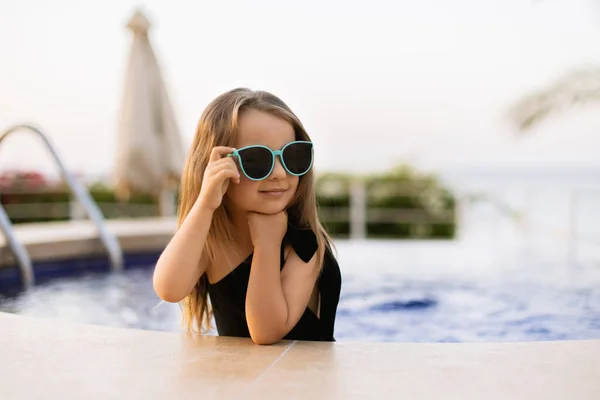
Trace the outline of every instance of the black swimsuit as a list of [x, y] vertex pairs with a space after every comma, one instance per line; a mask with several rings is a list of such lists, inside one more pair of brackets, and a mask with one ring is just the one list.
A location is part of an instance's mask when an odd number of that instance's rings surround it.
[[[208, 283], [208, 290], [218, 333], [223, 336], [250, 337], [245, 314], [245, 303], [252, 259], [252, 253], [247, 259], [221, 280], [213, 284]], [[315, 315], [312, 310], [307, 307], [304, 313], [296, 325], [283, 339], [290, 340], [334, 341], [334, 325], [341, 287], [341, 276], [339, 265], [328, 247], [325, 253], [323, 269], [318, 281], [318, 290], [320, 294], [320, 318]], [[286, 243], [291, 245], [300, 258], [305, 262], [309, 261], [317, 250], [317, 244], [316, 237], [310, 229], [298, 229], [289, 225], [281, 247], [281, 269], [284, 265], [284, 248]]]

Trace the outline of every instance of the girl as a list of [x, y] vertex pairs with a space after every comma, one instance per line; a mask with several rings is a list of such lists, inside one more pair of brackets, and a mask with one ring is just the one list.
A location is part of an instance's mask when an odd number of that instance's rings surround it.
[[313, 144], [300, 121], [284, 102], [270, 93], [240, 88], [222, 94], [211, 102], [201, 116], [181, 181], [178, 230], [158, 260], [153, 279], [154, 289], [160, 298], [169, 302], [183, 301], [184, 321], [189, 331], [208, 326], [213, 315], [219, 335], [249, 337], [257, 344], [271, 344], [283, 339], [325, 341], [334, 341], [334, 325], [341, 284], [340, 269], [331, 251], [331, 240], [318, 220], [313, 168]]

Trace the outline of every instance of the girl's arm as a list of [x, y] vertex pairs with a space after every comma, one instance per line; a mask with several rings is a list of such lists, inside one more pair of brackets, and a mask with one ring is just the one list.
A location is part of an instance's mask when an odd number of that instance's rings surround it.
[[246, 317], [250, 333], [253, 341], [258, 344], [272, 344], [282, 339], [297, 323], [305, 311], [316, 283], [319, 272], [317, 252], [307, 264], [291, 248], [284, 267], [280, 272], [280, 246], [274, 246], [256, 248], [254, 253], [246, 298]]
[[304, 313], [315, 285], [319, 272], [317, 251], [308, 262], [304, 262], [291, 247], [282, 270], [280, 267], [281, 245], [287, 227], [287, 216], [285, 212], [273, 215], [266, 215], [254, 213], [250, 213], [248, 219], [251, 235], [254, 247], [254, 251], [246, 298], [246, 317], [251, 337], [257, 344], [272, 344], [282, 339], [296, 324]]
[[218, 146], [212, 149], [209, 162], [204, 171], [200, 193], [191, 209], [174, 236], [161, 255], [155, 268], [153, 279], [154, 290], [161, 299], [170, 302], [179, 302], [189, 294], [208, 267], [209, 261], [207, 255], [202, 253], [211, 224], [214, 211], [219, 207], [230, 182], [239, 183], [240, 177], [233, 159], [226, 157], [234, 148]]
[[213, 214], [212, 210], [201, 206], [200, 202], [196, 202], [183, 222], [161, 255], [156, 265], [153, 277], [154, 290], [161, 299], [168, 302], [179, 302], [190, 293], [208, 266], [208, 260], [203, 251], [204, 245], [211, 223]]

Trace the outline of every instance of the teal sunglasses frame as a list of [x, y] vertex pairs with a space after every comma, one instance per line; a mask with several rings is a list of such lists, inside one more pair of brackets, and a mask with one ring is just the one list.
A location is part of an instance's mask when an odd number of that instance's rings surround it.
[[[294, 141], [287, 144], [280, 150], [273, 150], [266, 146], [262, 145], [252, 145], [241, 148], [235, 150], [231, 153], [226, 155], [229, 157], [235, 157], [239, 160], [239, 164], [245, 176], [249, 179], [255, 181], [260, 181], [265, 179], [270, 176], [273, 171], [275, 163], [276, 157], [280, 156], [280, 160], [282, 165], [288, 174], [295, 176], [301, 176], [309, 172], [313, 166], [314, 158], [314, 146], [313, 142], [307, 141]], [[240, 157], [239, 152], [250, 148], [262, 148], [266, 149], [271, 152], [272, 156], [272, 163], [268, 173], [264, 177], [260, 178], [253, 178], [248, 175], [245, 170], [243, 163], [242, 157]], [[286, 165], [283, 155], [283, 153], [288, 146], [298, 143], [306, 143], [311, 145], [311, 157], [310, 164], [306, 171], [300, 174], [296, 174], [290, 171]]]

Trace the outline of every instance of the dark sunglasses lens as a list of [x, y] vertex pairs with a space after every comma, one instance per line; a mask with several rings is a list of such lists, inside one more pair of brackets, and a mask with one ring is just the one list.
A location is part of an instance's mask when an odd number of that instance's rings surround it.
[[273, 164], [272, 154], [268, 149], [260, 147], [252, 147], [239, 151], [239, 154], [242, 166], [246, 174], [253, 179], [261, 179], [266, 177], [269, 173]]
[[294, 143], [287, 146], [284, 150], [282, 155], [285, 164], [287, 168], [291, 173], [300, 175], [306, 173], [310, 169], [312, 162], [312, 143]]

